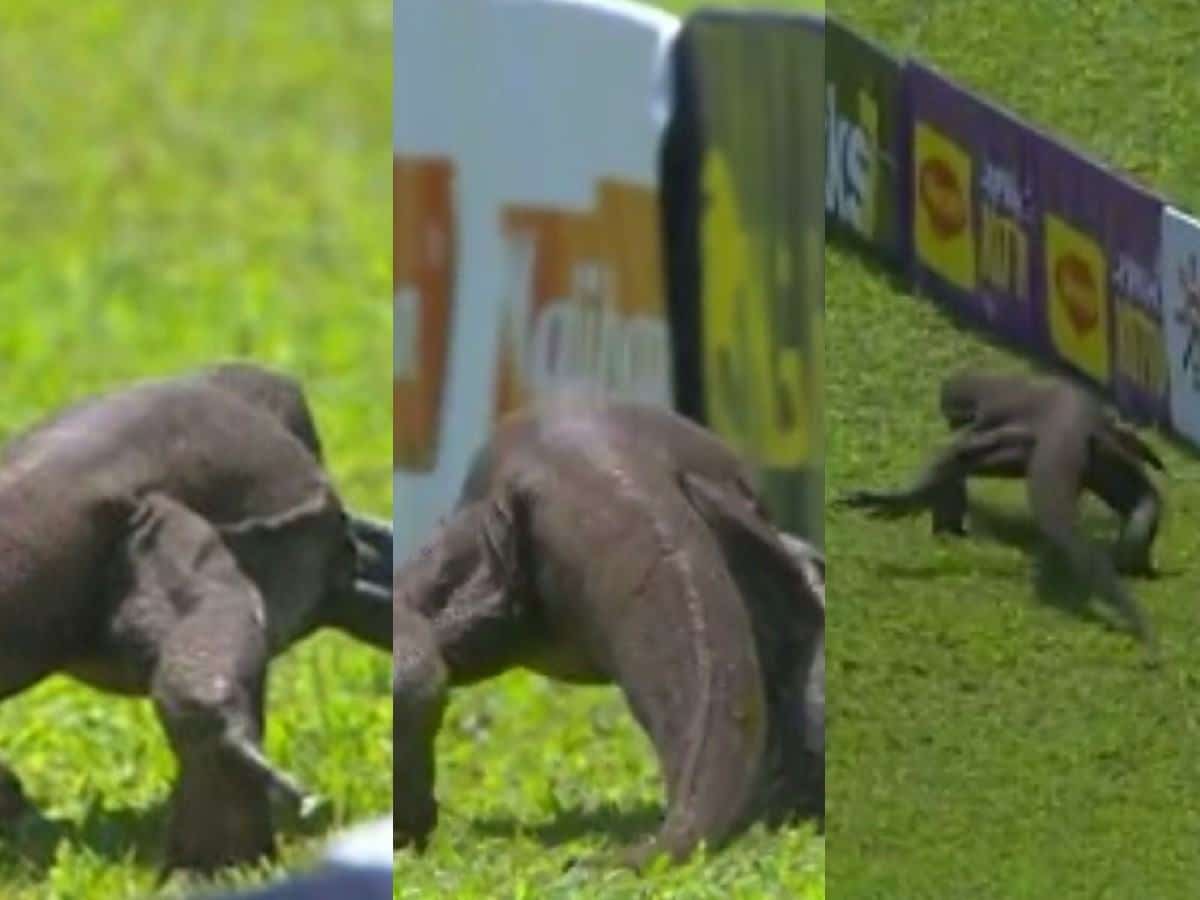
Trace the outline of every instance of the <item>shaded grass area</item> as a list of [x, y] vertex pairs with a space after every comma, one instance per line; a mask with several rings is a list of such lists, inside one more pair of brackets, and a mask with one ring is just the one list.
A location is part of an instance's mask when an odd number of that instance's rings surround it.
[[[1194, 896], [1200, 874], [1193, 838], [1200, 826], [1195, 760], [1200, 749], [1200, 619], [1198, 611], [1200, 541], [1191, 525], [1200, 509], [1200, 483], [1195, 456], [1152, 436], [1168, 466], [1168, 509], [1156, 554], [1162, 578], [1130, 582], [1159, 628], [1167, 661], [1158, 672], [1142, 668], [1140, 650], [1128, 635], [1105, 627], [1034, 574], [1037, 549], [1019, 485], [973, 485], [975, 535], [964, 541], [932, 539], [927, 518], [885, 524], [827, 506], [828, 554], [832, 561], [829, 789], [833, 884], [840, 897], [944, 897], [996, 898]], [[1200, 121], [1185, 111], [1200, 109], [1200, 55], [1194, 9], [1183, 3], [918, 3], [846, 1], [830, 10], [895, 48], [914, 50], [951, 74], [1193, 207], [1200, 201]], [[945, 433], [936, 412], [936, 384], [949, 371], [969, 364], [1028, 370], [1029, 365], [953, 324], [942, 313], [848, 251], [827, 250], [828, 499], [854, 486], [894, 484], [910, 476]], [[1113, 517], [1090, 498], [1085, 506], [1085, 527], [1099, 541], [1115, 536]]]
[[[352, 506], [383, 517], [390, 516], [390, 210], [386, 156], [390, 127], [390, 3], [372, 0], [316, 5], [290, 0], [245, 4], [162, 5], [126, 0], [67, 6], [42, 0], [12, 0], [0, 6], [0, 343], [6, 389], [0, 401], [0, 438], [6, 439], [54, 406], [135, 378], [175, 373], [217, 359], [246, 356], [300, 376], [309, 392], [335, 480]], [[54, 824], [0, 839], [0, 897], [138, 897], [152, 894], [174, 762], [148, 702], [109, 697], [56, 677], [0, 706], [0, 750]], [[277, 864], [231, 874], [226, 881], [259, 881], [307, 863], [330, 828], [390, 809], [390, 672], [386, 657], [332, 634], [316, 636], [273, 665], [266, 746], [269, 755], [331, 801], [331, 812], [309, 829], [286, 831]], [[165, 890], [174, 897], [196, 888], [176, 881]]]
[[[552, 898], [810, 898], [824, 897], [825, 841], [808, 825], [771, 834], [757, 827], [718, 855], [636, 877], [621, 870], [565, 870], [571, 861], [640, 840], [658, 826], [664, 806], [651, 745], [634, 723], [617, 688], [568, 687], [519, 671], [453, 694], [438, 742], [438, 797], [442, 806], [440, 824], [423, 858], [404, 851], [395, 856], [395, 897]], [[658, 4], [679, 14], [701, 5], [685, 1]], [[814, 3], [783, 3], [775, 6], [798, 9], [821, 8]]]
[[569, 688], [530, 674], [512, 673], [485, 685], [455, 693], [438, 744], [440, 824], [425, 855], [419, 858], [404, 850], [395, 857], [395, 897], [626, 898], [823, 897], [824, 847], [808, 825], [771, 834], [758, 826], [720, 854], [706, 860], [701, 854], [682, 866], [651, 871], [640, 878], [622, 870], [567, 869], [571, 863], [639, 840], [657, 827], [662, 815], [661, 789], [650, 743], [634, 724], [616, 688]]

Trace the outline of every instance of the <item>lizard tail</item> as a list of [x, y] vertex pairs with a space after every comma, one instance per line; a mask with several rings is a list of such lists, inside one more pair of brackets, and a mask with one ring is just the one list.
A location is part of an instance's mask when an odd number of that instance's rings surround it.
[[[765, 694], [757, 678], [738, 684], [743, 679], [734, 677], [730, 693], [744, 695], [729, 704], [705, 700], [687, 728], [673, 735], [662, 735], [655, 739], [657, 754], [667, 782], [667, 810], [661, 827], [648, 841], [621, 852], [621, 861], [637, 869], [663, 853], [676, 861], [684, 861], [703, 844], [709, 853], [720, 849], [752, 822], [766, 769], [766, 742], [769, 716]], [[725, 659], [725, 668], [758, 674], [757, 666]]]
[[[690, 856], [703, 841], [709, 850], [719, 849], [753, 820], [765, 777], [771, 714], [750, 616], [719, 554], [713, 551], [696, 583], [702, 588], [685, 603], [704, 625], [678, 647], [682, 656], [670, 665], [669, 673], [646, 671], [644, 645], [619, 663], [618, 677], [635, 716], [653, 742], [665, 782], [667, 809], [661, 828], [648, 842], [620, 853], [619, 862], [637, 868], [663, 853], [680, 862]], [[658, 591], [678, 587], [674, 583], [650, 586]]]

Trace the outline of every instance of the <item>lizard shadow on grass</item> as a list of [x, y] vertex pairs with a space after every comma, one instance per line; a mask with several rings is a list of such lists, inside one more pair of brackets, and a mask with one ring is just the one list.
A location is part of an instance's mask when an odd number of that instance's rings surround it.
[[[1110, 631], [1122, 631], [1120, 627], [1100, 613], [1090, 604], [1087, 590], [1074, 576], [1067, 562], [1053, 552], [1039, 531], [1035, 522], [1028, 515], [971, 499], [969, 506], [969, 521], [975, 536], [994, 541], [1020, 550], [1032, 561], [1032, 585], [1037, 601], [1087, 622], [1100, 625]], [[1085, 535], [1095, 543], [1099, 522], [1085, 513], [1082, 524]], [[1109, 548], [1098, 544], [1097, 550], [1107, 553]], [[1164, 573], [1160, 571], [1153, 577], [1162, 577]]]
[[[1028, 515], [972, 499], [968, 509], [969, 522], [976, 537], [1001, 543], [1021, 550], [1032, 558], [1047, 553], [1046, 545], [1033, 520]], [[1112, 551], [1109, 543], [1099, 541], [1097, 535], [1105, 526], [1099, 514], [1084, 513], [1082, 524], [1085, 535], [1104, 552]], [[1161, 579], [1178, 577], [1182, 572], [1174, 569], [1165, 569], [1160, 566], [1153, 573], [1134, 576], [1135, 581], [1153, 581]], [[1127, 580], [1132, 576], [1121, 576]]]
[[[1121, 629], [1091, 605], [1085, 588], [1074, 578], [1067, 564], [1051, 551], [1029, 514], [1007, 509], [971, 498], [968, 507], [968, 522], [972, 534], [966, 540], [979, 539], [999, 543], [1021, 551], [1032, 563], [1032, 585], [1037, 601], [1077, 618], [1116, 631]], [[980, 566], [977, 560], [964, 561], [959, 565], [900, 565], [890, 564], [879, 567], [880, 573], [895, 579], [932, 579], [949, 574], [985, 573], [998, 578], [1011, 578], [1014, 573], [1008, 565]], [[1099, 517], [1084, 512], [1082, 519], [1083, 532], [1094, 542], [1102, 524]], [[1178, 576], [1178, 572], [1160, 569], [1150, 576], [1138, 576], [1138, 580], [1151, 580]], [[939, 540], [954, 541], [961, 539], [946, 537]], [[1100, 552], [1107, 552], [1107, 546], [1098, 546]]]
[[160, 854], [160, 846], [167, 819], [167, 808], [165, 802], [148, 808], [106, 810], [97, 805], [92, 805], [82, 819], [64, 819], [41, 816], [0, 832], [0, 862], [42, 874], [54, 867], [57, 848], [63, 843], [86, 850], [107, 861], [115, 863], [128, 859], [139, 865], [152, 865]]
[[531, 836], [545, 847], [556, 847], [582, 838], [601, 834], [613, 841], [629, 843], [648, 835], [662, 823], [663, 811], [661, 805], [643, 804], [630, 807], [604, 804], [597, 807], [568, 807], [559, 809], [550, 820], [532, 824], [509, 817], [475, 818], [469, 823], [472, 829], [486, 836], [510, 838], [525, 835]]
[[[62, 844], [85, 849], [96, 856], [114, 864], [129, 861], [144, 867], [156, 867], [162, 862], [164, 837], [169, 815], [168, 800], [163, 800], [142, 808], [106, 809], [98, 803], [92, 804], [81, 819], [50, 818], [41, 814], [18, 827], [0, 830], [0, 866], [10, 865], [43, 876], [55, 865], [57, 848]], [[328, 810], [323, 807], [315, 816], [302, 822], [283, 820], [276, 823], [276, 837], [312, 837], [325, 832], [329, 826]]]

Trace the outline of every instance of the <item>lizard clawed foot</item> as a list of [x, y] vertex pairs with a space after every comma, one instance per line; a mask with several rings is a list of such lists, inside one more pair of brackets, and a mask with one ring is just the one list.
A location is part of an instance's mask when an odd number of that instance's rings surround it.
[[410, 849], [417, 855], [423, 855], [427, 849], [432, 833], [436, 829], [440, 815], [436, 803], [430, 794], [427, 802], [409, 803], [393, 803], [393, 847], [395, 851]]

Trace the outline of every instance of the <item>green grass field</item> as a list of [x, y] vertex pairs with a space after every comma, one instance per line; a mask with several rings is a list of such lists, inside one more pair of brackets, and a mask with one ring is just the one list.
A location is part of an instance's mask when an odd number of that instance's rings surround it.
[[[635, 841], [655, 827], [662, 810], [661, 788], [650, 744], [633, 722], [617, 689], [569, 687], [518, 671], [483, 685], [454, 693], [437, 745], [442, 819], [426, 854], [418, 858], [406, 851], [395, 855], [395, 897], [516, 898], [688, 898], [824, 898], [825, 842], [807, 825], [772, 835], [757, 827], [719, 855], [638, 877], [623, 871], [563, 871], [569, 860]], [[681, 13], [698, 3], [677, 2], [661, 4]], [[815, 4], [790, 4], [794, 8], [812, 8]]]
[[[10, 0], [0, 6], [0, 344], [5, 390], [0, 402], [0, 439], [67, 400], [142, 376], [168, 374], [219, 358], [249, 356], [302, 377], [310, 393], [336, 481], [351, 505], [380, 516], [390, 515], [390, 210], [387, 148], [390, 142], [391, 30], [389, 0], [353, 0], [332, 4], [272, 0], [251, 4], [158, 4], [135, 0], [66, 5], [45, 0]], [[176, 767], [148, 702], [114, 699], [56, 677], [0, 706], [0, 754], [12, 763], [54, 826], [0, 838], [0, 897], [11, 898], [145, 897], [153, 894], [167, 792]], [[321, 635], [294, 650], [272, 668], [267, 753], [331, 801], [331, 817], [310, 833], [285, 832], [282, 857], [274, 867], [235, 873], [233, 881], [261, 880], [307, 863], [329, 829], [391, 808], [389, 661], [336, 635]], [[168, 884], [168, 896], [185, 896], [187, 884]]]
[[[855, 900], [911, 898], [1194, 898], [1200, 878], [1195, 836], [1200, 832], [1200, 705], [1200, 542], [1189, 518], [1200, 513], [1200, 469], [1194, 456], [1154, 438], [1169, 465], [1168, 510], [1156, 552], [1163, 578], [1131, 582], [1163, 637], [1166, 661], [1161, 671], [1146, 671], [1134, 642], [1067, 607], [1037, 599], [1026, 543], [1031, 531], [1019, 487], [993, 484], [973, 488], [987, 532], [962, 543], [932, 539], [927, 519], [880, 524], [844, 511], [827, 511], [827, 551], [832, 563], [830, 667], [830, 874], [837, 896]], [[918, 53], [958, 79], [1146, 180], [1194, 209], [1200, 206], [1200, 19], [1189, 2], [1032, 2], [845, 0], [832, 11], [896, 49]], [[954, 326], [927, 302], [913, 297], [853, 254], [834, 247], [827, 252], [828, 496], [860, 484], [887, 485], [908, 477], [945, 430], [936, 418], [935, 383], [950, 369], [972, 363], [1023, 368], [1027, 365]], [[1090, 501], [1086, 524], [1098, 539], [1114, 534], [1112, 516]]]

